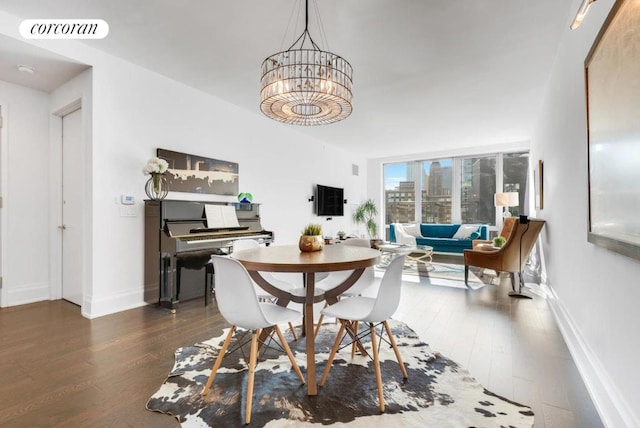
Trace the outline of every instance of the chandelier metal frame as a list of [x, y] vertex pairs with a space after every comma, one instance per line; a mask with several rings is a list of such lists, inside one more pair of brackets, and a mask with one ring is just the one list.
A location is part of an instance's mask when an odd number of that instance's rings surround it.
[[308, 0], [305, 0], [305, 27], [303, 32], [288, 49], [269, 56], [262, 62], [261, 93], [261, 111], [269, 118], [289, 124], [307, 126], [330, 124], [346, 119], [352, 112], [352, 98], [353, 70], [348, 61], [336, 54], [321, 50], [312, 38], [308, 28]]

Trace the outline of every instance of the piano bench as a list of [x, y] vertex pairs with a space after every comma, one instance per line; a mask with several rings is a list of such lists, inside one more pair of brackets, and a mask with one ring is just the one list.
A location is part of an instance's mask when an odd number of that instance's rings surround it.
[[211, 252], [199, 252], [195, 253], [189, 253], [181, 255], [176, 259], [176, 300], [179, 300], [179, 295], [181, 287], [181, 269], [200, 270], [205, 268], [205, 277], [204, 286], [205, 291], [204, 295], [205, 301], [205, 306], [208, 305], [209, 295], [213, 287], [213, 265], [210, 261], [211, 256]]

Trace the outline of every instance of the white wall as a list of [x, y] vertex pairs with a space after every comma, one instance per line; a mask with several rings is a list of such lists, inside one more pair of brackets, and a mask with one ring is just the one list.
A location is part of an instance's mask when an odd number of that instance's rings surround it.
[[[262, 226], [275, 232], [277, 244], [297, 243], [300, 231], [307, 222], [320, 220], [313, 213], [313, 204], [307, 201], [317, 183], [345, 187], [347, 199], [356, 202], [365, 195], [366, 173], [356, 177], [351, 176], [351, 163], [358, 163], [365, 172], [364, 161], [338, 149], [307, 138], [292, 128], [267, 119], [258, 112], [247, 112], [211, 96], [126, 62], [111, 58], [98, 65], [94, 65], [93, 80], [94, 117], [93, 122], [93, 226], [93, 263], [91, 301], [83, 310], [90, 318], [142, 302], [143, 266], [143, 214], [144, 184], [147, 178], [141, 169], [157, 147], [240, 163], [240, 191], [252, 192], [255, 202], [261, 202]], [[120, 217], [119, 196], [124, 193], [138, 197], [138, 217]], [[339, 228], [351, 231], [349, 216], [325, 224], [325, 230], [334, 235]], [[198, 197], [189, 194], [171, 193], [170, 198], [183, 199]]]
[[[548, 222], [543, 232], [543, 249], [546, 262], [547, 282], [556, 297], [551, 302], [571, 350], [597, 406], [607, 425], [613, 427], [640, 426], [640, 342], [636, 331], [640, 321], [638, 279], [640, 275], [640, 262], [617, 254], [587, 242], [588, 214], [588, 191], [586, 109], [584, 74], [584, 60], [614, 1], [602, 0], [593, 4], [587, 17], [580, 28], [574, 31], [569, 30], [569, 17], [538, 122], [532, 136], [531, 161], [544, 160], [544, 209], [538, 214]], [[575, 0], [573, 11], [577, 10], [579, 1]]]
[[1, 172], [3, 205], [1, 214], [2, 218], [2, 270], [3, 282], [1, 291], [1, 304], [5, 306], [27, 303], [49, 298], [48, 239], [49, 194], [49, 161], [48, 94], [1, 81], [0, 82], [0, 103], [4, 120], [3, 140], [0, 155], [2, 161]]

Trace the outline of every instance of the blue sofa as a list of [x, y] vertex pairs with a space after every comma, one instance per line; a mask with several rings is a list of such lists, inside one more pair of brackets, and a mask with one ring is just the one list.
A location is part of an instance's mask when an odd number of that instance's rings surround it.
[[[420, 224], [420, 232], [423, 237], [416, 237], [416, 245], [427, 245], [433, 247], [434, 252], [453, 253], [457, 253], [462, 254], [465, 249], [472, 249], [472, 239], [478, 239], [488, 240], [489, 235], [489, 225], [477, 225], [477, 228], [469, 238], [465, 239], [454, 239], [453, 237], [460, 227], [460, 224]], [[391, 223], [390, 228], [390, 242], [396, 242], [395, 226]]]

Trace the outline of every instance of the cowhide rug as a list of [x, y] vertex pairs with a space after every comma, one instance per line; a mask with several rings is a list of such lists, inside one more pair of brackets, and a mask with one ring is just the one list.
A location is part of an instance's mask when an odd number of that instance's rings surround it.
[[[384, 414], [379, 413], [373, 363], [369, 358], [358, 355], [351, 361], [350, 346], [343, 349], [337, 355], [324, 387], [319, 387], [317, 396], [306, 396], [306, 386], [301, 385], [283, 351], [263, 347], [255, 374], [254, 396], [251, 425], [257, 427], [292, 427], [325, 425], [363, 427], [383, 426], [400, 427], [532, 427], [535, 419], [529, 407], [510, 401], [487, 390], [467, 372], [450, 359], [430, 350], [406, 324], [391, 320], [391, 325], [409, 375], [407, 381], [403, 379], [392, 350], [389, 346], [383, 346], [380, 355], [386, 410]], [[240, 350], [226, 356], [208, 395], [203, 398], [200, 394], [228, 329], [223, 335], [193, 346], [179, 348], [176, 352], [176, 362], [166, 381], [147, 403], [147, 409], [175, 416], [184, 427], [235, 427], [243, 425], [246, 396], [248, 344]], [[337, 323], [328, 323], [323, 326], [316, 340], [316, 354], [318, 381], [338, 330]], [[293, 342], [290, 333], [285, 333], [300, 368], [306, 376], [305, 338]]]

